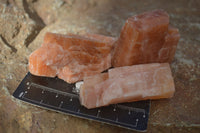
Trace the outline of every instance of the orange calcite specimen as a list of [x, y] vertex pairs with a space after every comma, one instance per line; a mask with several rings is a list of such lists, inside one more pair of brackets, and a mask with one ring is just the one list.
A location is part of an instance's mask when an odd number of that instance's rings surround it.
[[169, 17], [167, 13], [161, 10], [154, 10], [156, 11], [146, 12], [142, 14], [128, 18], [128, 19], [123, 27], [119, 38], [116, 42], [114, 51], [112, 59], [112, 66], [116, 67], [123, 66], [127, 66], [137, 64], [151, 63], [162, 62], [171, 62], [174, 56], [177, 44], [180, 37], [177, 29], [169, 27]]
[[88, 108], [94, 108], [104, 106], [111, 104], [121, 103], [126, 102], [130, 102], [149, 99], [153, 99], [170, 98], [174, 95], [175, 90], [174, 83], [170, 68], [168, 63], [153, 63], [151, 64], [147, 64], [128, 66], [120, 67], [109, 69], [108, 73], [104, 73], [89, 77], [84, 77], [84, 83], [81, 87], [80, 92], [80, 100], [82, 105]]
[[115, 38], [103, 36], [104, 35], [88, 34], [86, 36], [70, 35], [63, 35], [50, 33], [46, 33], [44, 38], [44, 42], [41, 47], [31, 54], [29, 58], [29, 70], [32, 74], [40, 76], [54, 77], [57, 76], [62, 79], [69, 83], [73, 83], [82, 80], [84, 76], [89, 76], [97, 74], [111, 67], [111, 51], [113, 47], [113, 43], [115, 40]]

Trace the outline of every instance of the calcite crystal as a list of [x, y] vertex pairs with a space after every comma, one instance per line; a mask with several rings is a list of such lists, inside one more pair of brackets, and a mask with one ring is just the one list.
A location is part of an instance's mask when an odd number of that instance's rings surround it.
[[84, 83], [80, 90], [80, 98], [81, 104], [88, 108], [94, 108], [104, 106], [111, 104], [136, 101], [150, 99], [171, 98], [175, 91], [174, 83], [170, 68], [168, 63], [153, 63], [151, 64], [147, 64], [128, 66], [121, 67], [109, 69], [108, 73], [104, 73], [97, 75], [89, 77], [84, 78]]
[[72, 35], [63, 35], [51, 33], [46, 33], [42, 46], [31, 54], [29, 58], [29, 70], [32, 74], [40, 76], [54, 77], [57, 76], [62, 79], [69, 83], [73, 83], [82, 80], [84, 76], [89, 76], [97, 74], [111, 67], [111, 51], [113, 47], [113, 43], [115, 40], [115, 38], [103, 36], [104, 35], [88, 34], [85, 36], [81, 36], [70, 34]]
[[174, 56], [177, 44], [180, 37], [177, 29], [169, 27], [169, 17], [167, 13], [165, 11], [161, 10], [154, 10], [156, 11], [146, 12], [142, 14], [128, 18], [123, 28], [122, 29], [119, 39], [116, 41], [115, 48], [112, 59], [112, 65], [115, 67], [123, 66], [127, 66], [137, 64], [153, 63], [162, 62], [171, 62]]
[[170, 62], [168, 63], [172, 62], [175, 54], [178, 42], [180, 38], [179, 30], [178, 29], [171, 26], [168, 28], [168, 32], [166, 36], [165, 35], [165, 39], [164, 44], [163, 44], [161, 49], [159, 50], [158, 55], [157, 62]]

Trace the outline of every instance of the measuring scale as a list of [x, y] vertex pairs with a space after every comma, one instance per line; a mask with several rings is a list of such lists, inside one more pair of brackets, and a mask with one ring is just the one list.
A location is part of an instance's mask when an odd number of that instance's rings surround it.
[[142, 131], [146, 131], [147, 127], [148, 120], [149, 114], [150, 102], [149, 100], [136, 102], [118, 104], [114, 104], [109, 106], [92, 109], [88, 109], [81, 105], [79, 101], [79, 96], [77, 92], [74, 84], [69, 84], [61, 79], [55, 78], [51, 78], [35, 76], [29, 73], [28, 73], [13, 94], [14, 97], [23, 101], [42, 107], [59, 112], [66, 113], [75, 116], [87, 119], [91, 119], [97, 121], [113, 125], [134, 130]]

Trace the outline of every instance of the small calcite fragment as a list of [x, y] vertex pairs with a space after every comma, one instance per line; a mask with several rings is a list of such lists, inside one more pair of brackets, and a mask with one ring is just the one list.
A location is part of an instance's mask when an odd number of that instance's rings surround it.
[[165, 37], [165, 39], [164, 44], [163, 44], [161, 49], [159, 50], [158, 55], [157, 62], [163, 63], [164, 62], [170, 62], [168, 63], [172, 62], [176, 51], [177, 45], [179, 41], [180, 37], [179, 31], [178, 29], [171, 26], [170, 25], [168, 29], [168, 33]]
[[29, 70], [32, 74], [40, 76], [54, 77], [57, 76], [62, 79], [69, 83], [73, 83], [82, 80], [85, 76], [89, 76], [97, 74], [111, 67], [111, 51], [113, 47], [113, 43], [115, 40], [115, 38], [103, 36], [103, 35], [92, 34], [88, 34], [84, 36], [75, 35], [71, 34], [69, 35], [65, 35], [50, 33], [46, 33], [42, 46], [30, 55], [29, 60]]
[[174, 95], [175, 90], [174, 83], [170, 67], [168, 63], [154, 63], [150, 64], [135, 65], [131, 66], [118, 67], [111, 69], [109, 69], [108, 73], [103, 73], [93, 76], [84, 78], [84, 82], [80, 90], [80, 101], [82, 105], [89, 109], [98, 107], [105, 106], [112, 104], [137, 101], [149, 99], [153, 99], [170, 98]]
[[169, 17], [167, 13], [165, 11], [161, 10], [156, 10], [154, 11], [148, 12], [128, 18], [123, 28], [122, 29], [119, 39], [115, 42], [115, 47], [112, 59], [112, 66], [116, 67], [123, 66], [127, 66], [137, 64], [153, 63], [160, 62], [171, 62], [174, 56], [175, 52], [176, 51], [174, 51], [179, 39], [179, 34], [177, 29], [173, 28], [169, 28]]

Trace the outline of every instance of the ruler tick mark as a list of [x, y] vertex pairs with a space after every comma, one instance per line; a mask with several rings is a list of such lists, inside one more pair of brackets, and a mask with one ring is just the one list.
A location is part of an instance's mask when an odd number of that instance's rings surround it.
[[130, 116], [131, 114], [130, 109], [128, 113]]
[[59, 107], [60, 109], [63, 103], [63, 101], [61, 101], [60, 105], [59, 103]]
[[97, 112], [97, 116], [98, 118], [101, 111], [100, 108]]
[[24, 92], [21, 92], [19, 95], [20, 98], [23, 96]]
[[40, 102], [40, 105], [43, 101], [42, 99]]
[[26, 85], [29, 85], [31, 83], [27, 82]]
[[135, 126], [136, 124], [136, 128], [139, 120], [140, 119], [136, 119], [136, 123]]

